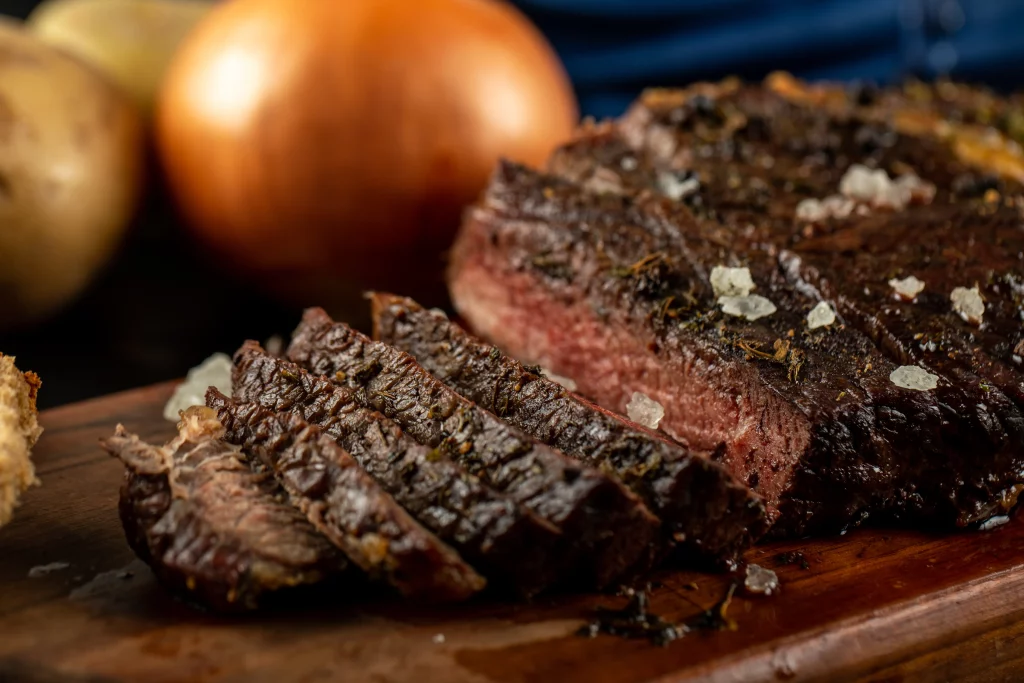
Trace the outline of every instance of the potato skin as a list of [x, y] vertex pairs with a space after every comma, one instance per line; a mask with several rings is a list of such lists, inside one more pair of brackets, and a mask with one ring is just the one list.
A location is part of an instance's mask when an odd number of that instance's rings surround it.
[[214, 0], [44, 0], [25, 21], [27, 29], [47, 43], [66, 51], [93, 66], [125, 91], [148, 119], [164, 73], [179, 43], [208, 12]]
[[0, 245], [0, 329], [24, 325], [49, 316], [80, 293], [115, 252], [136, 209], [141, 192], [145, 161], [144, 128], [136, 108], [120, 91], [92, 69], [27, 33], [19, 22], [0, 19]]

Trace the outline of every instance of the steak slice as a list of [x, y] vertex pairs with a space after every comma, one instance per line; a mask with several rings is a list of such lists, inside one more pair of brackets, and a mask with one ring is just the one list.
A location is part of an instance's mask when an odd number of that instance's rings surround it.
[[763, 501], [707, 455], [694, 456], [666, 437], [596, 406], [464, 331], [439, 311], [426, 310], [411, 299], [376, 292], [371, 298], [376, 338], [412, 355], [421, 365], [459, 393], [545, 443], [588, 464], [613, 471], [663, 520], [663, 530], [690, 552], [730, 562], [767, 529]]
[[267, 594], [290, 587], [316, 583], [347, 570], [346, 558], [293, 507], [282, 500], [281, 489], [271, 475], [252, 472], [238, 448], [222, 441], [224, 430], [211, 411], [194, 407], [184, 413], [177, 437], [165, 447], [148, 445], [119, 425], [113, 436], [100, 442], [103, 448], [125, 465], [126, 471], [120, 494], [120, 515], [130, 546], [153, 570], [159, 580], [175, 592], [218, 611], [237, 611], [256, 608]]
[[563, 541], [560, 531], [508, 497], [490, 488], [438, 450], [425, 447], [406, 435], [392, 420], [359, 404], [354, 392], [311, 373], [286, 360], [268, 355], [254, 342], [248, 342], [234, 355], [235, 369], [232, 383], [234, 398], [259, 404], [271, 410], [295, 413], [320, 428], [348, 451], [376, 481], [422, 524], [452, 546], [489, 579], [489, 583], [509, 588], [527, 598], [557, 582], [563, 569], [560, 558]]
[[287, 357], [309, 369], [355, 389], [361, 402], [393, 419], [413, 438], [451, 457], [492, 487], [503, 492], [561, 530], [567, 542], [573, 574], [589, 586], [604, 587], [630, 573], [647, 569], [654, 559], [653, 542], [658, 537], [659, 523], [642, 502], [614, 477], [572, 460], [562, 453], [541, 444], [455, 393], [401, 351], [374, 341], [340, 323], [335, 323], [322, 309], [307, 309], [288, 349]]
[[[717, 226], [658, 198], [583, 191], [571, 184], [508, 164], [499, 169], [485, 198], [468, 216], [454, 249], [449, 285], [456, 308], [480, 333], [515, 355], [577, 380], [582, 392], [621, 412], [632, 391], [643, 391], [666, 407], [661, 427], [698, 450], [710, 450], [724, 441], [724, 464], [764, 495], [778, 534], [797, 534], [840, 529], [872, 513], [958, 524], [981, 520], [1012, 504], [1021, 471], [1019, 426], [1007, 410], [1005, 423], [975, 390], [944, 378], [932, 392], [900, 389], [888, 379], [895, 366], [863, 335], [840, 324], [809, 330], [804, 316], [818, 301], [816, 292], [792, 286], [770, 249], [734, 252]], [[707, 277], [716, 264], [749, 266], [761, 293], [774, 302], [777, 312], [752, 322], [721, 314]]]
[[292, 412], [276, 414], [255, 403], [236, 403], [212, 387], [207, 394], [207, 403], [217, 414], [226, 431], [226, 439], [251, 451], [273, 471], [295, 504], [315, 526], [348, 556], [351, 561], [373, 577], [384, 578], [404, 595], [437, 602], [466, 599], [483, 588], [486, 582], [458, 554], [415, 521], [362, 469], [352, 456], [319, 429]]

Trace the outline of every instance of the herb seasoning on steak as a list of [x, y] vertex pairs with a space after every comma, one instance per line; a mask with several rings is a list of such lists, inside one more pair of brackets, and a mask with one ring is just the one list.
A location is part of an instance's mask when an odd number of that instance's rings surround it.
[[119, 425], [113, 437], [101, 441], [103, 448], [122, 461], [127, 468], [118, 506], [127, 538], [135, 553], [150, 565], [161, 582], [179, 594], [222, 612], [257, 608], [264, 595], [293, 586], [313, 584], [346, 570], [347, 559], [292, 506], [282, 499], [283, 493], [271, 475], [252, 472], [238, 448], [223, 441], [224, 429], [210, 409], [192, 407], [183, 414], [178, 436], [165, 447], [148, 445]]
[[466, 397], [547, 444], [586, 463], [615, 471], [663, 521], [664, 531], [689, 550], [730, 562], [766, 529], [762, 500], [706, 455], [693, 455], [663, 436], [594, 405], [468, 334], [439, 311], [426, 310], [410, 299], [378, 293], [371, 296], [375, 337], [412, 355], [426, 369]]
[[505, 495], [493, 490], [442, 453], [417, 443], [388, 418], [359, 404], [352, 390], [339, 386], [288, 361], [265, 353], [255, 342], [248, 342], [234, 355], [235, 369], [232, 385], [235, 399], [262, 404], [267, 409], [296, 413], [334, 439], [354, 457], [373, 478], [422, 524], [454, 547], [493, 584], [509, 587], [526, 598], [555, 583], [564, 570], [560, 557], [564, 541], [560, 531]]
[[572, 460], [560, 452], [543, 445], [452, 391], [401, 351], [372, 340], [341, 323], [336, 323], [321, 309], [307, 309], [288, 349], [288, 358], [353, 389], [364, 404], [387, 415], [413, 437], [465, 466], [471, 472], [562, 530], [576, 575], [585, 583], [602, 588], [630, 573], [646, 569], [655, 557], [651, 544], [659, 535], [659, 523], [642, 502], [614, 477]]
[[236, 403], [211, 387], [206, 400], [225, 427], [227, 439], [251, 451], [270, 467], [296, 504], [314, 525], [370, 576], [384, 578], [404, 595], [437, 602], [466, 599], [483, 588], [485, 582], [458, 554], [415, 521], [376, 483], [344, 449], [299, 415], [287, 413], [276, 414], [255, 403]]

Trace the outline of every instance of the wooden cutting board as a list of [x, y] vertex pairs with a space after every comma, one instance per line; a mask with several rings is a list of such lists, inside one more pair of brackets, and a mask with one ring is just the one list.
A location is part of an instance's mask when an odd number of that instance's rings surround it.
[[[486, 601], [446, 608], [417, 608], [385, 595], [334, 597], [248, 617], [222, 618], [200, 613], [170, 598], [126, 546], [115, 510], [122, 466], [99, 450], [96, 443], [120, 422], [145, 437], [164, 439], [174, 432], [160, 414], [172, 387], [161, 385], [44, 412], [44, 433], [35, 455], [42, 486], [29, 492], [10, 527], [0, 530], [0, 681], [90, 682], [125, 681], [399, 681], [467, 683], [674, 681], [1024, 681], [1024, 522], [1017, 519], [991, 532], [932, 535], [884, 530], [859, 530], [839, 539], [789, 542], [758, 547], [748, 553], [747, 560], [776, 570], [782, 582], [781, 592], [769, 597], [737, 594], [728, 608], [738, 630], [693, 633], [665, 647], [607, 636], [588, 639], [574, 634], [597, 606], [622, 607], [626, 599], [612, 595], [547, 598], [527, 606]], [[715, 604], [727, 589], [729, 577], [670, 571], [651, 592], [651, 611], [679, 621]], [[802, 550], [809, 566], [779, 565], [777, 554]]]

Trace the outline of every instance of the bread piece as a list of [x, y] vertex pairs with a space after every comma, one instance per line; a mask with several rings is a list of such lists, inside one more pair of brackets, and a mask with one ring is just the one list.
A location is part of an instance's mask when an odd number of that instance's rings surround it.
[[0, 354], [0, 527], [9, 522], [18, 503], [20, 495], [31, 485], [38, 483], [30, 457], [30, 449], [34, 446], [42, 431], [37, 419], [36, 396], [41, 383], [37, 375], [31, 372], [21, 373], [14, 364], [14, 358]]

